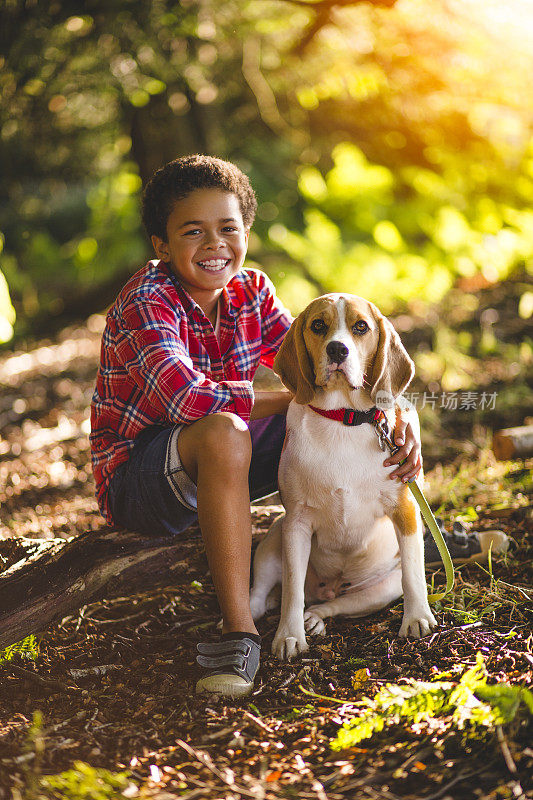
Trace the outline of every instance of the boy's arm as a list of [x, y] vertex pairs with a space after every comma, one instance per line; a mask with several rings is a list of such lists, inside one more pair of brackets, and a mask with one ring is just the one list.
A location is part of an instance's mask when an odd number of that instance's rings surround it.
[[250, 419], [258, 419], [277, 414], [286, 414], [289, 403], [293, 399], [293, 395], [288, 390], [280, 390], [278, 391], [256, 391], [255, 394], [254, 404], [250, 415]]
[[277, 296], [273, 285], [269, 278], [263, 273], [259, 273], [262, 283], [261, 290], [262, 348], [260, 362], [271, 369], [273, 362], [282, 342], [294, 319], [289, 311], [282, 303]]
[[254, 391], [250, 381], [213, 381], [195, 367], [179, 334], [179, 316], [168, 306], [146, 300], [141, 307], [133, 305], [122, 313], [119, 327], [115, 332], [115, 348], [117, 357], [154, 409], [173, 423], [190, 423], [208, 414], [220, 411], [231, 411], [247, 421], [254, 402]]

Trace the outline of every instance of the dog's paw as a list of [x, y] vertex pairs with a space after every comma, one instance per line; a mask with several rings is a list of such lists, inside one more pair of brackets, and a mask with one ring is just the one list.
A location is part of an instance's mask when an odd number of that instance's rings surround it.
[[304, 614], [304, 627], [308, 634], [313, 635], [318, 635], [322, 636], [325, 635], [326, 626], [324, 620], [316, 612], [316, 607], [310, 607]]
[[399, 633], [399, 637], [404, 638], [411, 637], [416, 639], [424, 637], [431, 633], [438, 625], [438, 624], [429, 607], [421, 613], [408, 616], [405, 613]]
[[290, 660], [307, 651], [310, 648], [304, 635], [296, 636], [289, 630], [278, 628], [272, 644], [272, 650], [273, 654], [283, 661]]

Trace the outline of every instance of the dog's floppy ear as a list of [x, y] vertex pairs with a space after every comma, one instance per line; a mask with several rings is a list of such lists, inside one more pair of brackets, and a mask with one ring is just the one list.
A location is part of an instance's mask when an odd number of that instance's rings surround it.
[[374, 315], [378, 323], [379, 341], [370, 374], [371, 390], [371, 397], [374, 402], [378, 392], [385, 392], [396, 398], [406, 389], [413, 377], [415, 371], [413, 362], [407, 353], [397, 333], [389, 320], [380, 313], [377, 308], [373, 307]]
[[273, 367], [283, 383], [295, 396], [295, 401], [300, 404], [306, 404], [311, 401], [315, 393], [314, 372], [311, 360], [304, 341], [303, 330], [305, 319], [305, 312], [302, 312], [292, 324], [275, 358]]

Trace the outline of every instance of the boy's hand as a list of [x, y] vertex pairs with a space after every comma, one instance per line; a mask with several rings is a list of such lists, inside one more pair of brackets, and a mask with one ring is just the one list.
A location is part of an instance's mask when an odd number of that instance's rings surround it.
[[277, 414], [286, 414], [290, 402], [293, 398], [293, 394], [286, 390], [279, 390], [277, 391], [259, 391], [255, 392], [254, 404], [250, 415], [250, 419], [258, 419]]
[[393, 480], [397, 478], [405, 482], [417, 476], [422, 467], [421, 445], [420, 441], [416, 437], [410, 423], [403, 419], [401, 414], [397, 413], [394, 435], [394, 442], [400, 448], [393, 456], [389, 456], [384, 462], [384, 466], [403, 463], [396, 469], [390, 473], [389, 477]]

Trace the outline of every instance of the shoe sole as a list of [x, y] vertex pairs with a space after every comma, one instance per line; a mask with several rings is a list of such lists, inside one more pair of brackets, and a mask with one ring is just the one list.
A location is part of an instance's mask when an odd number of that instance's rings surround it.
[[[452, 555], [452, 561], [454, 565], [461, 565], [474, 563], [483, 564], [488, 562], [489, 552], [493, 555], [501, 554], [507, 552], [509, 545], [509, 538], [502, 530], [490, 530], [476, 533], [478, 538], [481, 550], [464, 558], [459, 557], [455, 558]], [[443, 566], [442, 560], [432, 562], [427, 562], [425, 566], [431, 568]]]
[[229, 675], [219, 674], [221, 675], [207, 676], [200, 679], [196, 684], [196, 693], [222, 696], [235, 698], [245, 696], [251, 693], [254, 687], [254, 684], [234, 675]]

